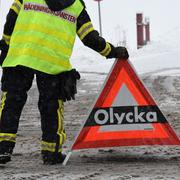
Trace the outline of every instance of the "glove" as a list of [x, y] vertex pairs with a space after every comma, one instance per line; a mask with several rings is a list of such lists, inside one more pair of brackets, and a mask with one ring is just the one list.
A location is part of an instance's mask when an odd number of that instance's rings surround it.
[[109, 43], [111, 47], [111, 51], [108, 56], [105, 57], [108, 58], [115, 58], [124, 59], [125, 60], [129, 58], [129, 56], [128, 52], [126, 48], [121, 46], [115, 47], [111, 44]]
[[71, 71], [60, 73], [59, 77], [60, 83], [60, 97], [64, 102], [72, 100], [75, 100], [75, 94], [77, 93], [77, 89], [76, 87], [77, 83], [78, 82], [76, 81], [80, 79], [80, 75], [79, 72], [74, 69], [71, 70]]
[[125, 59], [128, 59], [129, 57], [129, 55], [127, 49], [124, 47], [118, 46], [120, 47], [115, 47], [114, 51], [116, 52], [114, 52], [115, 56], [114, 54], [115, 58]]
[[1, 66], [3, 62], [7, 55], [7, 54], [9, 47], [5, 42], [4, 40], [0, 40], [0, 48], [1, 52], [0, 57], [0, 64]]

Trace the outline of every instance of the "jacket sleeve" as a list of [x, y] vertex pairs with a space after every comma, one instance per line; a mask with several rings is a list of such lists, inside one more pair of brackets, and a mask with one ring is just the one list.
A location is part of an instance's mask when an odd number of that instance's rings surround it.
[[10, 40], [12, 33], [13, 32], [16, 20], [22, 5], [22, 0], [14, 0], [14, 1], [7, 15], [6, 20], [4, 27], [2, 39], [0, 41], [0, 48], [1, 52], [0, 57], [0, 64], [1, 66], [3, 62], [7, 55], [9, 47]]
[[[1, 42], [2, 40], [4, 44], [5, 42], [5, 45], [9, 46], [11, 35], [14, 29], [15, 23], [20, 10], [22, 5], [22, 0], [14, 0], [14, 1], [7, 15], [6, 20], [4, 27], [2, 39]], [[4, 47], [0, 48], [3, 50], [2, 48]]]
[[79, 16], [77, 20], [77, 34], [85, 46], [87, 46], [92, 49], [96, 51], [107, 58], [112, 58], [111, 55], [112, 54], [113, 54], [114, 49], [115, 49], [113, 45], [108, 42], [102, 37], [99, 35], [98, 31], [95, 30], [93, 26], [90, 18], [85, 8], [84, 8], [80, 15]]

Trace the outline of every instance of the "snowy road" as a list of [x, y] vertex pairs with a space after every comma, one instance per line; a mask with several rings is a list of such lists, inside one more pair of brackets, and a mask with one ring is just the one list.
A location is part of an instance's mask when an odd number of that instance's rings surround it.
[[[35, 86], [33, 86], [29, 93], [28, 101], [23, 111], [15, 151], [12, 160], [9, 164], [0, 167], [0, 179], [29, 179], [37, 179], [41, 180], [52, 179], [63, 179], [76, 180], [80, 179], [97, 180], [113, 179], [111, 180], [132, 179], [138, 180], [151, 179], [179, 179], [180, 175], [180, 147], [156, 146], [158, 147], [125, 147], [105, 149], [87, 150], [77, 151], [73, 153], [67, 166], [57, 165], [49, 166], [43, 165], [40, 156], [40, 145], [39, 143], [41, 134], [40, 127], [40, 120], [37, 108], [37, 102], [38, 94]], [[64, 147], [65, 151], [67, 151], [85, 118], [89, 109], [93, 102], [100, 88], [101, 83], [105, 79], [105, 75], [99, 74], [100, 75], [88, 73], [89, 74], [82, 73], [82, 78], [78, 85], [79, 92], [75, 101], [65, 104], [65, 123], [68, 139]], [[157, 102], [170, 123], [174, 128], [180, 137], [180, 77], [170, 76], [150, 76], [148, 75], [143, 77], [144, 82]]]

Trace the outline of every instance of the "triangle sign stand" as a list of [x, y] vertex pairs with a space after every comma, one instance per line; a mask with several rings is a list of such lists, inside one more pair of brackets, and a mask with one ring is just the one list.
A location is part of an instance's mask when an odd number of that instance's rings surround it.
[[73, 144], [71, 148], [71, 152], [67, 156], [63, 164], [66, 164], [73, 150], [108, 147], [130, 146], [151, 145], [180, 145], [180, 140], [170, 125], [145, 87], [128, 60], [119, 60], [117, 59], [114, 64], [105, 82], [101, 92], [94, 104], [92, 109], [89, 114]]

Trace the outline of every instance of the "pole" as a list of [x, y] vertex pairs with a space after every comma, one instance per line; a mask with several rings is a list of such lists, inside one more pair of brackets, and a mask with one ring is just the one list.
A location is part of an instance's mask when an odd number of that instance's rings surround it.
[[146, 17], [145, 20], [145, 37], [146, 43], [150, 42], [150, 22], [149, 18]]
[[143, 19], [143, 14], [141, 13], [137, 13], [136, 15], [136, 19], [137, 33], [137, 47], [138, 49], [144, 46], [144, 30], [143, 26], [144, 28]]
[[102, 28], [101, 17], [101, 13], [100, 0], [98, 1], [98, 5], [99, 19], [99, 24], [100, 36], [102, 36]]
[[64, 165], [62, 166], [66, 166], [66, 165], [72, 153], [72, 151], [68, 152], [68, 153], [62, 164]]

